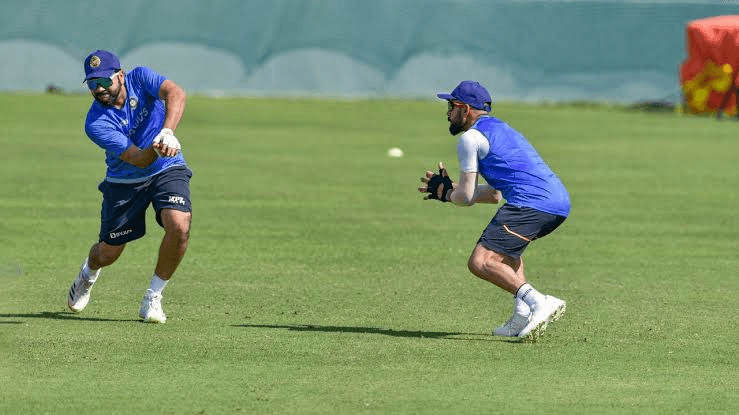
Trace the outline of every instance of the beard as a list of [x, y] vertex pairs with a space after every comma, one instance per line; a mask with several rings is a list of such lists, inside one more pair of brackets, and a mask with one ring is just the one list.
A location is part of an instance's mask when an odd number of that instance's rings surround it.
[[463, 126], [461, 124], [457, 123], [451, 122], [449, 127], [449, 131], [452, 136], [454, 136], [458, 134], [462, 131]]
[[109, 106], [113, 106], [117, 99], [120, 93], [120, 85], [115, 91], [112, 87], [99, 93], [94, 93], [94, 98], [99, 102], [104, 105]]
[[462, 132], [464, 124], [464, 117], [460, 114], [456, 114], [460, 116], [457, 116], [448, 118], [449, 123], [450, 121], [449, 131], [452, 136], [454, 136]]

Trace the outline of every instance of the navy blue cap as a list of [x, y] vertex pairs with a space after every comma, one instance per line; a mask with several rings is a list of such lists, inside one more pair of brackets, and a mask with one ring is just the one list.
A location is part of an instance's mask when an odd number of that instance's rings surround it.
[[84, 62], [84, 67], [86, 76], [84, 81], [95, 78], [104, 78], [112, 76], [114, 72], [120, 69], [120, 62], [117, 56], [111, 52], [104, 50], [96, 50], [87, 56]]
[[457, 100], [467, 104], [474, 108], [481, 110], [490, 111], [491, 109], [492, 100], [488, 92], [480, 83], [469, 80], [461, 82], [450, 94], [441, 93], [437, 94], [437, 97], [447, 100]]

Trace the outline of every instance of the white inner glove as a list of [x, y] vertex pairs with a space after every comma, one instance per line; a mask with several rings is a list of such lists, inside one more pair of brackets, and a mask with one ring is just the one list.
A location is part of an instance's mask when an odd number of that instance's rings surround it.
[[[181, 149], [181, 145], [171, 129], [167, 128], [163, 128], [153, 141], [152, 144], [156, 144], [160, 143], [170, 148], [176, 148], [178, 154]], [[156, 148], [154, 148], [155, 152], [160, 156], [163, 154]]]

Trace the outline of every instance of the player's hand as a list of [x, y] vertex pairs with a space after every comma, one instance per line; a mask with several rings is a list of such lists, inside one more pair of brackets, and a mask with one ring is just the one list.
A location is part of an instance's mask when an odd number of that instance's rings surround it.
[[427, 171], [424, 177], [419, 178], [424, 184], [419, 187], [418, 191], [422, 193], [428, 193], [428, 195], [424, 197], [424, 200], [434, 199], [444, 202], [448, 202], [449, 191], [454, 189], [456, 184], [452, 182], [445, 167], [441, 161], [438, 166], [439, 168], [439, 174], [434, 173], [431, 171]]
[[155, 138], [152, 143], [152, 147], [157, 154], [162, 157], [174, 157], [181, 151], [181, 145], [171, 129], [167, 128], [163, 128]]

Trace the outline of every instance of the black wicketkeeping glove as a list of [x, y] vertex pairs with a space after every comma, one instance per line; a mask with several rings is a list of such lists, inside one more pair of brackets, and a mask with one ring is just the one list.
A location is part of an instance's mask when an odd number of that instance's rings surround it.
[[[438, 175], [434, 174], [428, 181], [427, 185], [428, 185], [427, 191], [429, 194], [427, 198], [432, 199], [440, 200], [442, 202], [448, 202], [446, 196], [449, 190], [453, 189], [453, 183], [449, 177], [444, 170], [446, 169], [440, 169]], [[439, 186], [443, 186], [441, 197], [438, 196], [438, 190]]]

